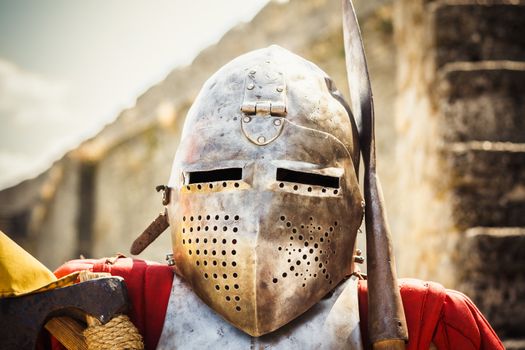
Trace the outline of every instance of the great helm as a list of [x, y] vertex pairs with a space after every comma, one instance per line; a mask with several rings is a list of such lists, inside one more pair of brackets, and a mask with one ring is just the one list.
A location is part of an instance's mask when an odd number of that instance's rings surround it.
[[273, 331], [303, 313], [330, 291], [352, 270], [355, 238], [363, 216], [363, 203], [356, 176], [359, 153], [356, 128], [331, 79], [317, 66], [278, 46], [273, 46], [240, 56], [223, 67], [206, 82], [188, 113], [168, 186], [172, 190], [168, 212], [172, 235], [174, 258], [177, 271], [188, 282], [203, 301], [234, 325], [253, 336], [258, 336]]
[[374, 114], [369, 76], [359, 28], [351, 0], [342, 0], [345, 53], [352, 113], [326, 74], [313, 64], [277, 46], [251, 52], [230, 62], [208, 80], [188, 113], [168, 186], [159, 186], [164, 192], [163, 203], [167, 209], [133, 243], [131, 254], [138, 254], [167, 228], [171, 225], [175, 271], [185, 278], [202, 300], [231, 323], [253, 336], [263, 335], [280, 327], [306, 311], [352, 271], [356, 233], [363, 217], [363, 203], [356, 177], [360, 152], [364, 161], [363, 192], [366, 203], [365, 217], [367, 236], [368, 289], [368, 333], [374, 347], [403, 349], [408, 337], [405, 318], [398, 288], [390, 235], [378, 176], [376, 172]]

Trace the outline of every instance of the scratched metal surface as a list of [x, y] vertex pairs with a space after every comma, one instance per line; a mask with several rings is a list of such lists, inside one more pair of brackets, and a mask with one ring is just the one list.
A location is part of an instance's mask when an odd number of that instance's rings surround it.
[[227, 322], [198, 298], [188, 285], [175, 275], [164, 326], [157, 349], [226, 349], [230, 350], [245, 349], [343, 349], [362, 350], [362, 344], [359, 326], [359, 315], [357, 293], [357, 279], [352, 277], [336, 287], [330, 296], [323, 299], [298, 318], [276, 331], [258, 338], [248, 335]]
[[[278, 329], [311, 308], [352, 270], [356, 235], [363, 216], [363, 205], [355, 171], [359, 153], [355, 126], [329, 77], [314, 64], [278, 46], [273, 46], [240, 56], [222, 68], [206, 82], [188, 113], [180, 145], [177, 151], [169, 184], [171, 189], [170, 202], [167, 207], [172, 236], [175, 267], [201, 299], [229, 322], [252, 336], [260, 336]], [[331, 178], [337, 185], [304, 183], [276, 179], [277, 168]], [[191, 182], [195, 173], [230, 168], [242, 169], [242, 176], [235, 180]]]

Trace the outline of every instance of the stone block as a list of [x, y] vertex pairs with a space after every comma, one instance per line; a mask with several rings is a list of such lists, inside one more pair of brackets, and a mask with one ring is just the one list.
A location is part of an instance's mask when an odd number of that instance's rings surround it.
[[436, 62], [439, 67], [451, 62], [462, 61], [504, 60], [521, 61], [525, 60], [525, 22], [525, 4], [487, 4], [483, 5], [477, 4], [451, 4], [447, 2], [435, 7], [434, 14], [434, 27], [440, 29], [435, 31], [436, 57]]
[[458, 252], [458, 276], [460, 280], [459, 289], [467, 294], [472, 299], [489, 321], [500, 337], [519, 337], [525, 335], [525, 254], [525, 228], [492, 228], [479, 227], [467, 230], [463, 239], [459, 241]]
[[478, 140], [482, 141], [525, 142], [525, 94], [525, 64], [472, 64], [466, 63], [445, 71], [441, 76], [439, 83], [439, 94], [438, 103], [443, 119], [440, 126], [446, 141], [459, 142]]
[[525, 339], [505, 339], [503, 342], [504, 346], [506, 350], [525, 350]]
[[476, 143], [458, 144], [450, 147], [445, 153], [448, 168], [450, 172], [451, 186], [453, 193], [453, 219], [457, 227], [461, 230], [476, 226], [502, 227], [525, 226], [525, 144], [493, 144], [486, 142], [480, 145]]

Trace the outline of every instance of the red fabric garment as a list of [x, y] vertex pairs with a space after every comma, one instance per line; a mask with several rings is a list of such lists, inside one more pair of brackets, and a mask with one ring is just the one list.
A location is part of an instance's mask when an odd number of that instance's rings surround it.
[[120, 276], [124, 278], [128, 291], [128, 295], [132, 305], [129, 314], [131, 320], [143, 336], [146, 349], [155, 349], [161, 334], [172, 284], [173, 278], [173, 272], [170, 267], [158, 263], [135, 259], [121, 257], [119, 258], [87, 259], [70, 261], [60, 267], [54, 272], [57, 277], [61, 277], [75, 271], [88, 270], [95, 272], [108, 272], [115, 276]]
[[[409, 339], [407, 350], [429, 349], [431, 342], [440, 350], [466, 350], [477, 349], [481, 350], [504, 349], [503, 345], [492, 328], [477, 308], [468, 297], [459, 292], [446, 289], [438, 283], [424, 281], [413, 279], [400, 279], [399, 284], [409, 332]], [[368, 312], [367, 285], [366, 281], [359, 281], [359, 304], [361, 324], [363, 339], [367, 339], [365, 343], [365, 349], [373, 349], [367, 336], [367, 318]]]
[[[410, 339], [407, 348], [409, 350], [429, 349], [430, 343], [434, 343], [439, 350], [504, 349], [500, 340], [475, 305], [464, 295], [458, 292], [447, 290], [439, 284], [412, 279], [401, 279], [399, 283], [409, 330]], [[170, 267], [147, 261], [127, 258], [117, 258], [119, 259], [77, 260], [70, 261], [55, 271], [58, 278], [72, 272], [86, 269], [96, 272], [106, 272], [125, 278], [132, 306], [130, 317], [144, 338], [146, 349], [155, 349], [161, 334], [173, 278], [173, 273]], [[371, 349], [367, 334], [367, 316], [368, 306], [366, 281], [360, 281], [358, 286], [359, 298], [359, 309], [365, 349]], [[54, 350], [59, 348], [53, 345]]]

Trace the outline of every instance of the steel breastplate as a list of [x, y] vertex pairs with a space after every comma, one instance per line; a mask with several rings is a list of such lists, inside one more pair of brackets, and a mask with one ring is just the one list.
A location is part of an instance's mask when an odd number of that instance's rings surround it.
[[353, 277], [336, 287], [331, 296], [321, 300], [301, 316], [272, 333], [256, 338], [244, 333], [227, 322], [200, 300], [183, 280], [175, 276], [173, 283], [162, 333], [157, 349], [201, 349], [208, 348], [233, 350], [242, 349], [342, 349], [363, 350], [359, 325], [359, 316], [357, 286], [357, 279]]

